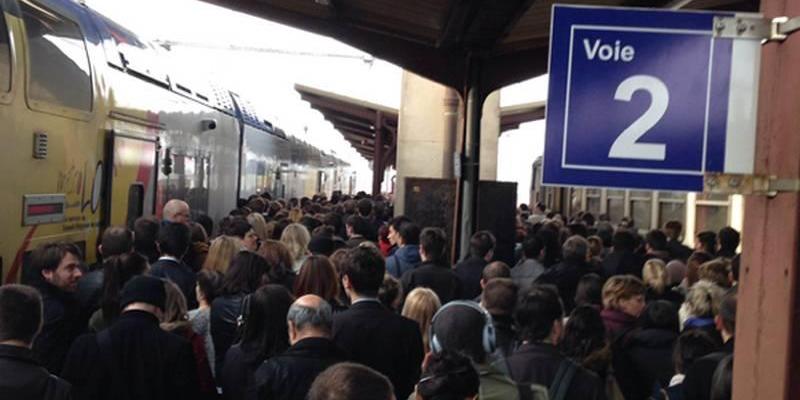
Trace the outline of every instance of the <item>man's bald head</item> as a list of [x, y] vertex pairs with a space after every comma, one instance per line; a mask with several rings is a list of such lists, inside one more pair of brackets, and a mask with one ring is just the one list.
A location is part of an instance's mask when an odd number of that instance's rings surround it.
[[190, 206], [185, 201], [178, 199], [170, 199], [165, 205], [163, 209], [163, 217], [164, 221], [186, 224], [190, 221]]
[[332, 330], [332, 309], [329, 303], [320, 297], [315, 295], [306, 295], [297, 299], [291, 306], [287, 315], [287, 321], [289, 324], [289, 334], [291, 343], [293, 344], [305, 338], [318, 337], [330, 337]]

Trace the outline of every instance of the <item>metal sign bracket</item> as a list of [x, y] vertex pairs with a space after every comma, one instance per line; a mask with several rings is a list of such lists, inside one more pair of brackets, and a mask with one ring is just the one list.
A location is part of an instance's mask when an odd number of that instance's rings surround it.
[[780, 193], [800, 193], [800, 179], [796, 178], [778, 178], [773, 176], [738, 174], [714, 173], [706, 173], [704, 177], [704, 192], [724, 194], [763, 195], [770, 197], [774, 197]]
[[784, 41], [791, 34], [800, 29], [800, 17], [788, 18], [790, 17], [778, 17], [770, 19], [756, 16], [736, 16], [732, 17], [714, 17], [714, 37], [740, 39], [751, 39], [762, 40], [763, 43], [775, 41]]

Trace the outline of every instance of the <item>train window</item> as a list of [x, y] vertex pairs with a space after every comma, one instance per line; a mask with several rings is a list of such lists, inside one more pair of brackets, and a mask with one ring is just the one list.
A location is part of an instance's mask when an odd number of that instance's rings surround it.
[[607, 213], [609, 217], [612, 222], [617, 222], [621, 220], [625, 215], [625, 206], [624, 202], [625, 192], [624, 190], [607, 190]]
[[595, 188], [585, 188], [586, 194], [586, 211], [590, 212], [596, 216], [601, 213], [601, 202], [602, 190]]
[[91, 111], [92, 97], [91, 74], [87, 51], [80, 28], [76, 23], [56, 13], [46, 9], [29, 1], [22, 1], [21, 6], [27, 37], [30, 74], [28, 92], [29, 99], [76, 110]]
[[649, 191], [633, 190], [629, 192], [630, 198], [630, 204], [631, 216], [634, 220], [638, 228], [647, 230], [651, 229], [652, 219], [652, 200], [653, 192]]
[[695, 224], [697, 232], [708, 230], [716, 232], [728, 225], [728, 206], [704, 205], [698, 204], [696, 208], [696, 222]]
[[673, 221], [673, 220], [681, 222], [683, 225], [685, 222], [685, 204], [682, 202], [667, 202], [661, 201], [659, 205], [659, 226], [663, 226], [669, 221]]
[[0, 8], [0, 92], [9, 92], [11, 88], [11, 52], [9, 35], [5, 19], [5, 15]]

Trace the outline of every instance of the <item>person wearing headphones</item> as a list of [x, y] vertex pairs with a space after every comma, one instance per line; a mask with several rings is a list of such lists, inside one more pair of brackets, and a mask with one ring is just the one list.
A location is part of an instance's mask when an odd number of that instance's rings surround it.
[[516, 400], [520, 398], [520, 390], [512, 379], [503, 372], [500, 367], [492, 365], [491, 354], [495, 351], [496, 341], [494, 328], [490, 314], [473, 301], [453, 301], [442, 306], [432, 319], [430, 333], [430, 345], [432, 354], [438, 354], [445, 351], [458, 353], [467, 356], [472, 362], [480, 377], [479, 396], [480, 400]]
[[581, 399], [586, 400], [601, 400], [606, 398], [604, 382], [597, 376], [574, 363], [561, 354], [557, 347], [563, 335], [563, 324], [564, 310], [556, 287], [552, 285], [533, 284], [522, 296], [514, 313], [519, 329], [518, 336], [522, 342], [519, 348], [504, 361], [512, 380], [525, 385], [537, 385], [548, 388], [549, 400]]

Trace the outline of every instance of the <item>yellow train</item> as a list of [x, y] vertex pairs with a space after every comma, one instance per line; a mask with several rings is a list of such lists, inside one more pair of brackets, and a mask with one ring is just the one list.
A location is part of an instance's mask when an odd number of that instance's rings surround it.
[[217, 221], [236, 206], [237, 199], [266, 190], [280, 197], [299, 197], [337, 190], [351, 193], [354, 180], [346, 163], [306, 143], [288, 136], [258, 115], [247, 102], [234, 93], [204, 81], [193, 80], [165, 67], [163, 50], [140, 39], [136, 35], [79, 2], [68, 0], [0, 0], [0, 109], [0, 217], [0, 270], [4, 282], [16, 281], [24, 270], [29, 250], [46, 241], [71, 241], [81, 246], [89, 262], [95, 259], [96, 240], [103, 226], [126, 225], [142, 215], [159, 215], [162, 205], [170, 198], [185, 198], [195, 212], [207, 214]]

